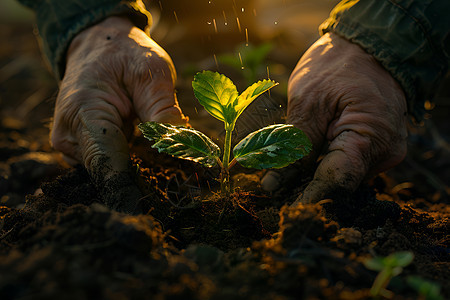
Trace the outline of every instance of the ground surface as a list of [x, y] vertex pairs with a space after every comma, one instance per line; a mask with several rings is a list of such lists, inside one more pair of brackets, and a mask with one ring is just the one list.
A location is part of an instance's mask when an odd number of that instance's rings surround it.
[[[273, 194], [263, 193], [258, 185], [263, 172], [235, 170], [236, 192], [227, 200], [212, 192], [217, 190], [216, 171], [202, 169], [188, 162], [176, 160], [148, 149], [149, 144], [139, 136], [132, 143], [132, 156], [142, 189], [153, 196], [144, 199], [150, 211], [147, 215], [131, 216], [112, 211], [101, 204], [100, 196], [82, 167], [67, 168], [48, 143], [48, 129], [57, 88], [51, 76], [45, 71], [30, 25], [0, 26], [0, 60], [0, 299], [303, 299], [365, 299], [377, 273], [366, 269], [363, 262], [374, 255], [383, 256], [400, 251], [412, 251], [416, 257], [389, 286], [396, 299], [418, 299], [418, 294], [408, 282], [410, 277], [415, 275], [440, 285], [442, 298], [450, 298], [449, 205], [450, 160], [448, 128], [449, 94], [443, 88], [432, 112], [433, 118], [420, 127], [411, 127], [409, 154], [404, 162], [393, 170], [372, 180], [351, 196], [339, 195], [318, 205], [308, 205], [293, 209], [288, 207], [310, 178], [306, 178]], [[199, 53], [191, 47], [202, 45], [179, 39], [184, 46], [178, 49], [170, 39], [165, 46], [179, 68], [179, 98], [194, 126], [219, 139], [222, 133], [218, 124], [201, 111], [193, 99], [190, 82], [195, 71], [216, 68], [214, 56], [206, 50]], [[285, 97], [281, 88], [251, 107], [238, 128], [237, 136], [275, 121], [282, 121]], [[274, 47], [262, 71], [263, 78], [269, 63], [277, 80], [284, 84], [294, 63], [289, 55], [283, 56], [282, 47]], [[221, 65], [221, 71], [240, 82], [240, 91], [246, 83], [239, 72]], [[272, 40], [283, 45], [283, 35]], [[192, 56], [187, 62], [186, 53]]]

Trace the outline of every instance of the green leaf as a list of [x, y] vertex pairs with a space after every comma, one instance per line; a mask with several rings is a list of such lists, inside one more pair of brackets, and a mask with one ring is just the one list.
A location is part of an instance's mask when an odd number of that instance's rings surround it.
[[269, 80], [262, 80], [264, 81], [259, 81], [255, 83], [249, 87], [236, 99], [235, 103], [233, 103], [233, 107], [236, 112], [236, 120], [240, 115], [245, 109], [249, 105], [260, 95], [274, 86], [279, 85], [275, 81]]
[[408, 251], [399, 251], [401, 252], [396, 252], [391, 254], [387, 257], [386, 258], [386, 262], [389, 266], [400, 267], [404, 267], [408, 265], [412, 262], [414, 258], [414, 254], [412, 252]]
[[145, 137], [151, 141], [155, 141], [159, 140], [163, 136], [169, 134], [177, 133], [179, 128], [186, 128], [183, 126], [176, 126], [169, 124], [160, 123], [154, 122], [145, 122], [147, 123], [142, 123], [138, 124], [138, 127]]
[[268, 168], [282, 168], [292, 163], [308, 154], [312, 149], [312, 145], [309, 139], [300, 129], [288, 124], [275, 124], [261, 129], [250, 134], [242, 140], [234, 147], [233, 152], [235, 159], [243, 166], [249, 168], [263, 169]]
[[380, 271], [384, 269], [385, 267], [384, 257], [374, 257], [364, 261], [364, 264], [366, 268], [374, 271]]
[[192, 83], [193, 90], [196, 97], [200, 103], [211, 115], [220, 120], [231, 124], [235, 121], [230, 119], [236, 116], [230, 114], [226, 111], [230, 104], [234, 103], [238, 96], [238, 93], [236, 87], [230, 79], [223, 75], [216, 72], [208, 71], [204, 71], [196, 74]]
[[365, 261], [364, 264], [368, 269], [376, 271], [380, 271], [386, 268], [390, 268], [394, 269], [395, 268], [400, 267], [400, 272], [402, 271], [401, 267], [404, 267], [408, 265], [412, 262], [414, 258], [414, 254], [409, 251], [402, 251], [393, 253], [386, 257], [374, 257]]
[[440, 289], [441, 291], [441, 286], [436, 282], [431, 281], [424, 279], [419, 276], [415, 276], [413, 275], [407, 277], [407, 281], [408, 285], [418, 292], [422, 297], [424, 299], [437, 300], [441, 300], [445, 299], [441, 296]]
[[257, 98], [261, 94], [278, 84], [271, 80], [258, 81], [249, 87], [239, 96], [236, 87], [230, 79], [223, 75], [216, 72], [208, 71], [204, 71], [195, 75], [192, 84], [195, 96], [206, 110], [213, 116], [229, 125], [233, 128], [236, 121], [239, 116], [251, 102]]
[[194, 161], [202, 164], [208, 167], [212, 167], [216, 165], [220, 155], [220, 148], [210, 139], [200, 131], [182, 126], [176, 126], [154, 122], [146, 122], [138, 125], [138, 127], [143, 133], [146, 138], [156, 143], [151, 146], [161, 152], [163, 152], [179, 158]]

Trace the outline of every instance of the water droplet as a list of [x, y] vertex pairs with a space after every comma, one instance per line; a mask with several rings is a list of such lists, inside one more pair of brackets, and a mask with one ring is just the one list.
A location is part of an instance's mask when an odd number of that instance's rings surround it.
[[217, 20], [213, 19], [214, 29], [216, 34], [218, 32], [217, 27], [216, 21]]
[[242, 7], [241, 10], [243, 12], [246, 10]]
[[221, 12], [223, 13], [224, 21], [225, 25], [228, 25], [226, 14], [224, 10]]
[[218, 63], [217, 59], [216, 54], [213, 55], [215, 63], [217, 69], [219, 69]]
[[245, 28], [246, 42], [246, 46], [250, 45], [249, 44], [248, 31], [248, 30], [249, 29]]
[[241, 27], [241, 25], [238, 17], [236, 17], [237, 24], [238, 26], [239, 32], [242, 32]]

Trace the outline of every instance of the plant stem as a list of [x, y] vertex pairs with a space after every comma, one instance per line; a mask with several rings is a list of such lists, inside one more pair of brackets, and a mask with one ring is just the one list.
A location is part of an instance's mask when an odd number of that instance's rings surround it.
[[232, 133], [234, 126], [234, 124], [226, 126], [225, 125], [226, 136], [225, 134], [224, 149], [224, 153], [222, 163], [223, 164], [221, 176], [221, 190], [222, 194], [228, 196], [230, 193], [230, 184], [229, 167], [229, 163], [231, 148], [231, 139]]
[[228, 167], [229, 171], [237, 162], [237, 161], [234, 157], [233, 160], [229, 163]]
[[390, 268], [386, 268], [381, 271], [377, 276], [370, 291], [370, 295], [374, 297], [376, 297], [380, 295], [384, 292], [392, 277], [392, 273]]

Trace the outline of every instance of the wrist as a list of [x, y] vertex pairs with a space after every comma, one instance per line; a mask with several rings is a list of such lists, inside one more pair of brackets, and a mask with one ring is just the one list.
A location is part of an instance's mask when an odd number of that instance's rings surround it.
[[[134, 25], [127, 16], [110, 16], [102, 21], [82, 31], [76, 35], [73, 39], [70, 44], [67, 52], [66, 63], [67, 63], [72, 55], [82, 49], [85, 44], [89, 45], [100, 46], [106, 41], [112, 40], [122, 36], [126, 37]], [[100, 40], [101, 44], [97, 44]]]

